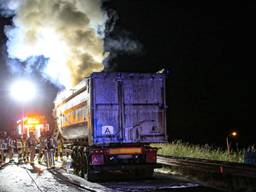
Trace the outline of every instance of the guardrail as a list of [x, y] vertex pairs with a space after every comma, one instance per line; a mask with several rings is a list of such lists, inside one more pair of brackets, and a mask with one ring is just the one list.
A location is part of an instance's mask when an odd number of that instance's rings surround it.
[[174, 168], [178, 168], [183, 174], [208, 186], [227, 191], [245, 191], [243, 192], [252, 191], [256, 191], [256, 166], [252, 165], [248, 165], [241, 163], [236, 163], [230, 162], [209, 160], [203, 159], [192, 158], [169, 156], [157, 156], [157, 163], [165, 165], [170, 166]]
[[248, 177], [255, 177], [256, 179], [256, 166], [252, 165], [248, 165], [241, 163], [218, 161], [202, 159], [192, 158], [179, 157], [169, 156], [158, 156], [157, 158], [157, 162], [161, 164], [172, 166], [181, 167], [203, 171], [214, 173], [226, 174], [231, 175], [241, 176]]

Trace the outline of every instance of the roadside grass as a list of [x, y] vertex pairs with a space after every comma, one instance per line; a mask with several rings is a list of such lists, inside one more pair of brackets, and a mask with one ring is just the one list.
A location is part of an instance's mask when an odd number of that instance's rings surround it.
[[203, 145], [195, 145], [184, 142], [180, 140], [177, 140], [167, 144], [153, 144], [152, 146], [159, 148], [158, 153], [160, 155], [172, 156], [185, 157], [198, 158], [214, 160], [243, 163], [244, 161], [244, 155], [245, 151], [244, 149], [237, 151], [233, 151], [232, 149], [230, 154], [226, 151], [219, 148], [213, 147], [207, 144]]

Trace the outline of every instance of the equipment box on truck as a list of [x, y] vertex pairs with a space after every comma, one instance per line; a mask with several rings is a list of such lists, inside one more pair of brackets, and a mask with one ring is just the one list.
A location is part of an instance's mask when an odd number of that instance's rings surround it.
[[[93, 73], [90, 77], [86, 78], [71, 90], [66, 90], [59, 93], [55, 101], [55, 107], [54, 111], [58, 128], [63, 138], [74, 146], [73, 149], [74, 157], [82, 153], [83, 158], [73, 158], [73, 161], [81, 165], [78, 171], [82, 175], [86, 173], [89, 180], [93, 180], [97, 178], [97, 174], [107, 171], [123, 170], [133, 173], [139, 173], [148, 176], [152, 175], [154, 168], [157, 167], [156, 160], [157, 149], [149, 146], [152, 143], [162, 143], [167, 141], [166, 126], [165, 80], [165, 75], [156, 73], [116, 73], [101, 72], [97, 73]], [[80, 161], [84, 158], [84, 162]]]

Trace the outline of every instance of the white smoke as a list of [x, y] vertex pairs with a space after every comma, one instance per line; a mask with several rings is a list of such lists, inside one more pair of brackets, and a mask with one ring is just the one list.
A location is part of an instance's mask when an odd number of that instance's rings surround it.
[[57, 82], [67, 87], [69, 87], [81, 80], [85, 76], [90, 75], [92, 72], [104, 70], [103, 61], [106, 56], [104, 52], [104, 37], [105, 25], [108, 18], [106, 13], [102, 9], [102, 0], [7, 0], [9, 1], [0, 0], [2, 12], [5, 16], [13, 15], [13, 25], [5, 28], [5, 31], [8, 38], [7, 49], [9, 58], [18, 60], [22, 62], [26, 61], [34, 57], [44, 57], [47, 63], [43, 69], [41, 69], [45, 77], [50, 78], [53, 82]]
[[105, 50], [120, 54], [124, 53], [127, 54], [137, 54], [141, 52], [143, 47], [141, 43], [140, 43], [136, 40], [132, 39], [127, 36], [116, 36], [114, 37], [110, 37], [105, 40]]

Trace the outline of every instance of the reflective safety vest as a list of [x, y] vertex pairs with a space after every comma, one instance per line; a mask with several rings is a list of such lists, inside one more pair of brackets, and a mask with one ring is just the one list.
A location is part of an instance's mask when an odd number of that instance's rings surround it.
[[26, 140], [22, 140], [22, 150], [23, 152], [27, 152], [29, 150], [27, 148], [27, 144]]
[[6, 138], [7, 139], [3, 139], [2, 142], [1, 147], [3, 150], [7, 150], [8, 148], [8, 139]]
[[31, 138], [31, 136], [28, 140], [28, 145], [29, 147], [34, 146], [36, 146], [36, 142], [35, 138]]
[[57, 143], [55, 139], [54, 138], [51, 138], [47, 139], [47, 149], [55, 149], [57, 147]]
[[46, 147], [46, 143], [47, 143], [46, 139], [42, 138], [40, 138], [39, 144], [40, 146], [39, 147], [40, 151], [45, 149]]
[[17, 141], [17, 149], [21, 149], [22, 147], [23, 146], [21, 141]]
[[59, 152], [63, 152], [63, 147], [62, 143], [58, 143], [58, 150]]
[[7, 150], [8, 146], [7, 148], [7, 143], [2, 143], [0, 147], [2, 151], [3, 150]]

